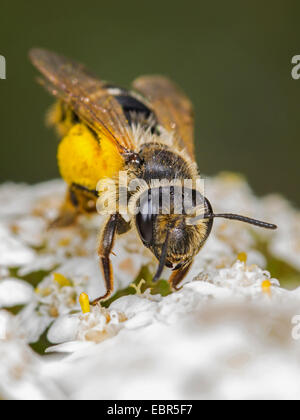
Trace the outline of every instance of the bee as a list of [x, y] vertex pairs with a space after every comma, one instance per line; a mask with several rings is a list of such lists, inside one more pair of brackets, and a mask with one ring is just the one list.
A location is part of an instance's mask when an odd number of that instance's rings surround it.
[[[142, 76], [134, 81], [132, 90], [123, 89], [99, 79], [80, 64], [55, 53], [40, 49], [32, 49], [29, 58], [42, 75], [40, 81], [51, 94], [57, 98], [57, 102], [48, 114], [48, 122], [55, 127], [62, 138], [58, 148], [58, 164], [61, 175], [68, 185], [68, 192], [59, 217], [52, 225], [57, 227], [71, 225], [80, 213], [96, 211], [97, 200], [107, 196], [96, 187], [100, 179], [104, 184], [118, 183], [118, 173], [123, 170], [130, 178], [143, 180], [143, 186], [134, 191], [127, 190], [129, 214], [127, 221], [119, 206], [110, 214], [101, 232], [98, 253], [107, 292], [92, 303], [96, 304], [110, 297], [114, 288], [112, 264], [110, 260], [116, 236], [122, 235], [135, 228], [144, 246], [151, 250], [158, 261], [158, 268], [153, 281], [159, 280], [165, 266], [173, 269], [169, 281], [173, 290], [177, 290], [190, 269], [194, 259], [204, 245], [212, 230], [214, 219], [218, 217], [236, 220], [269, 229], [277, 229], [275, 225], [235, 214], [215, 214], [210, 203], [197, 183], [199, 174], [195, 158], [194, 139], [194, 113], [192, 103], [175, 84], [163, 76]], [[171, 197], [168, 211], [163, 211], [165, 193]], [[182, 212], [175, 212], [175, 195], [179, 200]], [[190, 188], [181, 189], [184, 180], [191, 180]], [[115, 201], [119, 202], [119, 196], [115, 194]], [[185, 206], [187, 195], [190, 204]]]

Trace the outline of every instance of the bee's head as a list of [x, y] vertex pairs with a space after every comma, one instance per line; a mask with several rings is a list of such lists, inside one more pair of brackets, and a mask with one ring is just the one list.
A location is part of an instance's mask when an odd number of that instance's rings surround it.
[[178, 268], [184, 263], [190, 262], [203, 246], [211, 231], [213, 223], [213, 219], [203, 217], [208, 213], [212, 213], [212, 209], [208, 200], [198, 191], [191, 189], [184, 189], [180, 186], [158, 186], [160, 187], [150, 188], [142, 193], [137, 201], [138, 211], [135, 217], [136, 226], [141, 239], [145, 246], [149, 248], [161, 263], [162, 267], [166, 266], [174, 269]]
[[182, 186], [168, 186], [160, 185], [143, 191], [136, 200], [135, 204], [137, 208], [135, 220], [137, 230], [144, 245], [149, 248], [160, 262], [158, 270], [155, 276], [155, 281], [161, 276], [164, 266], [175, 269], [177, 269], [191, 262], [198, 253], [205, 243], [212, 229], [214, 218], [219, 217], [241, 221], [265, 228], [276, 229], [277, 226], [242, 216], [231, 214], [214, 214], [210, 203], [201, 192], [194, 189], [182, 188]]

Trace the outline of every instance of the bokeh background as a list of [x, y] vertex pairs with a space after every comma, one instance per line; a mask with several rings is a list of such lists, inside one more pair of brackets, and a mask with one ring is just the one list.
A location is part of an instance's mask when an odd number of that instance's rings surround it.
[[44, 2], [32, 0], [28, 2], [2, 0], [0, 7], [0, 53], [7, 58], [7, 81], [0, 80], [0, 182], [7, 180], [37, 182], [58, 176], [55, 159], [57, 140], [53, 132], [44, 127], [44, 113], [53, 100], [35, 82], [36, 72], [27, 59], [28, 50], [34, 46], [45, 47], [82, 61], [103, 78], [127, 86], [136, 76], [147, 73], [160, 73], [170, 76], [186, 91], [195, 105], [196, 117], [196, 138], [198, 162], [202, 173], [210, 175], [223, 170], [244, 173], [257, 193], [280, 192], [300, 206], [300, 197], [298, 193], [300, 140], [299, 122], [300, 82], [291, 79], [292, 57], [300, 52], [300, 1], [230, 1], [222, 2], [161, 0], [141, 1], [58, 1]]

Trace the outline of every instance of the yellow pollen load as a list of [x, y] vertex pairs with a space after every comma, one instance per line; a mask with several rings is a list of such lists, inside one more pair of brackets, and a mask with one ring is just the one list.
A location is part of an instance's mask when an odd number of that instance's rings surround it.
[[71, 287], [72, 285], [71, 281], [61, 274], [59, 273], [54, 273], [53, 276], [54, 276], [54, 280], [61, 288], [64, 287]]
[[83, 314], [90, 313], [90, 306], [89, 297], [86, 293], [82, 293], [79, 298], [79, 303], [80, 303]]
[[262, 282], [262, 289], [263, 293], [270, 295], [271, 295], [271, 287], [272, 285], [270, 281], [269, 280], [265, 280], [267, 281]]
[[90, 189], [95, 190], [100, 179], [112, 177], [122, 169], [124, 162], [116, 146], [112, 141], [105, 137], [101, 137], [99, 142], [89, 129], [83, 124], [75, 124], [59, 145], [58, 150], [58, 164], [62, 178], [69, 184], [75, 183]]
[[245, 264], [247, 263], [247, 259], [248, 259], [247, 253], [243, 252], [242, 252], [240, 253], [239, 253], [237, 258], [240, 262], [244, 262]]

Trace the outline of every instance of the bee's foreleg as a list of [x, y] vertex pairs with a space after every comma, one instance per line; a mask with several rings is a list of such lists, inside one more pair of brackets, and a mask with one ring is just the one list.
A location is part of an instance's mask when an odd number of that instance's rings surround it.
[[176, 270], [174, 270], [169, 280], [171, 287], [174, 291], [176, 291], [180, 290], [180, 286], [179, 288], [178, 286], [188, 273], [192, 265], [193, 261], [190, 262], [184, 265], [180, 268]]
[[[100, 263], [103, 273], [106, 287], [107, 291], [105, 295], [98, 298], [92, 302], [92, 305], [96, 305], [101, 301], [107, 299], [111, 294], [113, 290], [113, 272], [112, 265], [110, 259], [110, 255], [112, 251], [116, 235], [116, 233], [124, 233], [125, 225], [124, 226], [125, 220], [118, 214], [111, 215], [106, 224], [101, 235], [100, 241], [100, 245], [98, 250], [98, 254], [100, 258]], [[127, 231], [129, 230], [129, 226], [127, 226]]]

